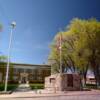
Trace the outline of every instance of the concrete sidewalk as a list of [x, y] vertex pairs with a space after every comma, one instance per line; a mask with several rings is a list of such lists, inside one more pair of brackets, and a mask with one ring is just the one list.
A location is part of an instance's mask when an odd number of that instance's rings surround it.
[[100, 95], [100, 90], [84, 91], [72, 91], [62, 92], [58, 92], [54, 93], [54, 91], [40, 90], [36, 91], [32, 91], [22, 92], [13, 92], [12, 94], [0, 95], [0, 98], [26, 98], [30, 97], [34, 98], [38, 97], [36, 98], [41, 97], [48, 97], [61, 96], [72, 96], [85, 95]]

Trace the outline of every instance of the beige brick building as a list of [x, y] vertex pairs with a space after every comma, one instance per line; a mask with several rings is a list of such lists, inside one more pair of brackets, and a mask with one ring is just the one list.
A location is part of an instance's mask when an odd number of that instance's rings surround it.
[[[45, 65], [44, 63], [44, 65], [40, 65], [26, 64], [20, 64], [12, 63], [12, 67], [10, 67], [9, 74], [9, 82], [14, 83], [23, 83], [30, 82], [28, 83], [42, 82], [43, 83], [46, 76], [49, 76], [51, 72], [51, 67], [49, 65]], [[0, 83], [4, 83], [5, 78], [6, 66], [4, 67], [0, 66], [0, 69], [3, 69], [1, 70], [0, 71]]]

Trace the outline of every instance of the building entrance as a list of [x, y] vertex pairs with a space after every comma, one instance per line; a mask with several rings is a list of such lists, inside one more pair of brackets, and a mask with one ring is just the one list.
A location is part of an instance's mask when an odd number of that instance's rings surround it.
[[28, 83], [28, 73], [21, 73], [20, 76], [20, 83], [24, 84]]

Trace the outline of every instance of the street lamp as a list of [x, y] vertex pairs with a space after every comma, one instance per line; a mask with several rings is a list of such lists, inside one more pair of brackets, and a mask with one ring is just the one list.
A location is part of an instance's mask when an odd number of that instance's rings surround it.
[[8, 55], [7, 59], [8, 57], [7, 61], [6, 74], [5, 84], [5, 88], [4, 90], [6, 93], [7, 89], [8, 81], [9, 69], [10, 57], [10, 52], [12, 40], [12, 33], [14, 32], [12, 32], [16, 25], [16, 22], [13, 21], [11, 24], [11, 29], [10, 38], [8, 50]]

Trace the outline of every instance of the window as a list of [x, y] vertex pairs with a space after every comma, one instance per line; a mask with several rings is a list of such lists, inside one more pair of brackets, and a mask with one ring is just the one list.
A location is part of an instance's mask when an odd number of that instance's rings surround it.
[[26, 72], [31, 74], [32, 72], [32, 70], [31, 69], [27, 69]]
[[16, 68], [14, 68], [14, 74], [17, 74], [18, 73], [18, 69]]
[[24, 69], [18, 69], [19, 72], [22, 73], [24, 72]]
[[42, 78], [41, 75], [40, 77], [39, 75], [38, 80], [40, 80], [41, 82]]
[[34, 78], [31, 74], [29, 77], [29, 80], [34, 80]]
[[50, 78], [50, 83], [55, 83], [55, 78]]

